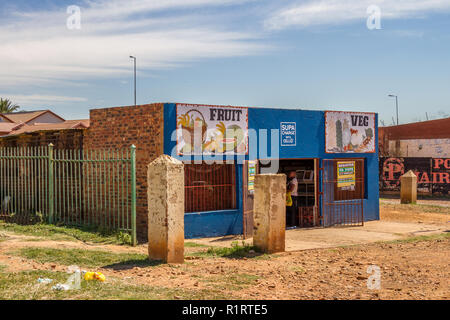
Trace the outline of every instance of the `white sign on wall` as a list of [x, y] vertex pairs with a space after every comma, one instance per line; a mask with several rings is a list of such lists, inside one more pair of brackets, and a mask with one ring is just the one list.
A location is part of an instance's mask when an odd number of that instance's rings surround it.
[[325, 114], [325, 143], [326, 153], [372, 153], [376, 152], [375, 137], [375, 113], [347, 112], [339, 112], [327, 111]]
[[177, 150], [179, 155], [210, 155], [214, 154], [231, 155], [243, 155], [248, 153], [248, 108], [218, 106], [196, 105], [179, 104], [177, 107]]
[[293, 146], [295, 147], [297, 145], [296, 140], [296, 122], [282, 122], [281, 121], [280, 126], [281, 146]]

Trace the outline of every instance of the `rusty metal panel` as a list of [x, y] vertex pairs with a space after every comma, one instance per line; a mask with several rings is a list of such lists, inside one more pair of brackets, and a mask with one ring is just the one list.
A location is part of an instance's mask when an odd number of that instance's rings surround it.
[[[338, 159], [328, 160], [323, 160], [322, 191], [323, 189], [322, 200], [322, 213], [323, 219], [322, 223], [324, 227], [341, 225], [350, 226], [358, 226], [364, 224], [363, 202], [365, 192], [364, 159]], [[355, 175], [354, 182], [351, 187], [340, 187], [338, 177], [338, 166], [339, 162], [355, 162], [354, 171]]]

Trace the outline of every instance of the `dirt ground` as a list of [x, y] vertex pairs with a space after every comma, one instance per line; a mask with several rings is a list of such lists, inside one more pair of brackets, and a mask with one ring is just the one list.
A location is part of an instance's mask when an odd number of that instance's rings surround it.
[[[139, 267], [133, 264], [107, 267], [99, 269], [108, 277], [117, 277], [136, 284], [193, 290], [212, 289], [219, 291], [229, 299], [290, 299], [294, 300], [319, 299], [450, 299], [450, 239], [446, 237], [425, 240], [403, 241], [409, 237], [449, 232], [450, 215], [446, 211], [433, 213], [423, 212], [418, 207], [413, 212], [389, 205], [381, 205], [381, 223], [370, 232], [370, 224], [366, 225], [367, 233], [384, 233], [394, 237], [382, 237], [381, 242], [337, 243], [320, 248], [294, 251], [269, 256], [265, 255], [238, 259], [189, 256], [184, 265], [163, 265], [144, 267]], [[0, 248], [0, 265], [6, 265], [10, 273], [26, 270], [42, 270], [65, 271], [68, 267], [52, 263], [40, 263], [9, 254], [14, 249], [29, 247], [99, 249], [115, 252], [128, 252], [147, 253], [147, 248], [144, 244], [135, 248], [112, 245], [91, 245], [80, 242], [50, 241], [29, 241], [28, 237], [8, 233], [1, 235]], [[380, 267], [381, 289], [369, 289], [367, 285], [370, 275], [367, 269], [371, 266]], [[185, 252], [189, 253], [207, 250], [203, 247], [187, 247]], [[407, 229], [399, 233], [400, 225]], [[350, 230], [349, 235], [359, 232]], [[341, 229], [326, 229], [335, 232]]]

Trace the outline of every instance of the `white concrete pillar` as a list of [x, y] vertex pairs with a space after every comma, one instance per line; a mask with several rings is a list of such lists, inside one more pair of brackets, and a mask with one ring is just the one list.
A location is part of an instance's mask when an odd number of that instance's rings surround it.
[[415, 204], [417, 201], [417, 176], [413, 173], [412, 169], [406, 173], [400, 178], [401, 182], [401, 203], [404, 204]]
[[148, 165], [148, 230], [149, 252], [149, 258], [153, 260], [161, 260], [167, 263], [184, 263], [184, 206], [185, 202], [184, 177], [184, 166], [182, 162], [166, 155], [162, 155]]
[[254, 212], [254, 233], [253, 242], [255, 247], [260, 251], [268, 253], [285, 252], [285, 246], [286, 212], [286, 185], [287, 177], [283, 174], [262, 174], [255, 177]]

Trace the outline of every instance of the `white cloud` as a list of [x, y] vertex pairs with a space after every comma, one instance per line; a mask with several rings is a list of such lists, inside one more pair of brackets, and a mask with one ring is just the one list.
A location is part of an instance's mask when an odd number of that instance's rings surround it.
[[450, 11], [450, 0], [319, 0], [309, 1], [293, 1], [291, 5], [276, 12], [265, 21], [265, 28], [272, 30], [279, 30], [291, 27], [299, 27], [303, 28], [312, 26], [329, 25], [336, 25], [354, 22], [358, 20], [365, 21], [368, 17], [367, 8], [372, 5], [380, 6], [382, 19], [416, 18], [425, 16], [433, 12], [446, 12]]
[[67, 103], [76, 102], [86, 102], [87, 99], [80, 97], [59, 96], [49, 95], [37, 95], [39, 94], [27, 95], [4, 93], [0, 92], [0, 97], [6, 97], [15, 103], [22, 106], [26, 105], [28, 106], [32, 106], [46, 104], [52, 105], [53, 104]]
[[[116, 0], [87, 0], [81, 11], [81, 30], [67, 30], [66, 25], [67, 14], [65, 7], [50, 11], [28, 12], [15, 11], [0, 21], [0, 41], [2, 45], [0, 52], [0, 86], [13, 88], [19, 85], [43, 85], [100, 78], [109, 78], [129, 75], [131, 63], [129, 55], [137, 55], [139, 70], [144, 71], [175, 67], [183, 63], [200, 59], [219, 57], [231, 57], [256, 54], [264, 51], [268, 47], [261, 43], [258, 34], [224, 27], [223, 21], [216, 21], [214, 16], [195, 16], [188, 8], [239, 5], [253, 0], [132, 0], [128, 1]], [[164, 17], [154, 14], [164, 10]]]

